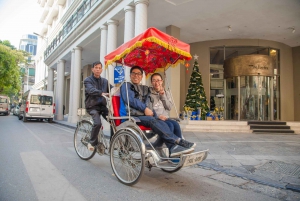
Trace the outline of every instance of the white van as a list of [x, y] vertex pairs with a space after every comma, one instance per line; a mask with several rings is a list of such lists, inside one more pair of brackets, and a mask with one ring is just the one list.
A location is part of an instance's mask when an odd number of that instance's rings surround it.
[[5, 95], [0, 95], [0, 113], [1, 113], [5, 115], [9, 115], [10, 113], [10, 106], [9, 97]]
[[25, 122], [29, 119], [38, 119], [41, 121], [46, 118], [49, 122], [52, 122], [54, 117], [55, 111], [55, 105], [54, 100], [53, 91], [36, 90], [32, 89], [23, 94], [22, 101], [19, 114], [19, 120], [23, 119], [24, 123]]

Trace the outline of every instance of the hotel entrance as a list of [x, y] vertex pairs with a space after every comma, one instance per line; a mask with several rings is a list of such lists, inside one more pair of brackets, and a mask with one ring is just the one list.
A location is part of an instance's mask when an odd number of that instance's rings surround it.
[[[253, 48], [227, 48], [223, 47], [218, 50], [219, 55], [223, 53], [225, 60], [211, 64], [210, 76], [211, 80], [210, 101], [211, 106], [210, 108], [212, 112], [216, 106], [224, 108], [223, 116], [225, 120], [235, 120], [248, 121], [250, 120], [265, 121], [279, 120], [279, 89], [278, 82], [279, 78], [278, 51], [273, 49], [256, 47], [257, 51], [255, 52]], [[238, 50], [244, 50], [240, 52], [246, 53], [245, 55], [233, 55], [233, 52], [238, 52]], [[211, 49], [211, 54], [215, 58], [211, 62], [215, 62], [216, 54], [212, 54], [212, 53], [217, 52], [215, 49]], [[247, 56], [247, 50], [253, 53], [248, 55]]]

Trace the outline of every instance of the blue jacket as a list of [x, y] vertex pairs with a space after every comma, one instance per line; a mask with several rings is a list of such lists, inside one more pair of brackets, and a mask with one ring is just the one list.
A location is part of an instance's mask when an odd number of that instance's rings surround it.
[[[127, 83], [129, 103], [132, 117], [133, 116], [145, 116], [144, 111], [146, 108], [146, 100], [148, 93], [148, 87], [144, 85], [135, 85], [135, 86], [131, 83], [130, 82], [126, 82], [121, 86], [120, 91], [120, 116], [128, 116], [127, 102], [126, 85]], [[138, 89], [139, 91], [135, 90]]]

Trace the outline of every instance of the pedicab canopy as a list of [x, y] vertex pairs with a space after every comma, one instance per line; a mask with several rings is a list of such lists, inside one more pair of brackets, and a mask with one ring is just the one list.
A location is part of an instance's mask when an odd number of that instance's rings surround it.
[[105, 68], [114, 63], [119, 63], [129, 67], [138, 66], [142, 67], [146, 74], [148, 75], [161, 70], [166, 70], [170, 66], [174, 66], [179, 63], [185, 63], [186, 60], [190, 60], [192, 58], [190, 54], [190, 45], [183, 42], [155, 28], [150, 28], [146, 30], [146, 31], [120, 46], [116, 50], [105, 56]]

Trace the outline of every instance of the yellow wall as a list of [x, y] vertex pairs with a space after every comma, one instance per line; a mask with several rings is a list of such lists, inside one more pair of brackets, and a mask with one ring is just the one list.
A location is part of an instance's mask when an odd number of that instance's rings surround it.
[[[210, 62], [210, 48], [218, 46], [259, 46], [275, 48], [280, 50], [280, 77], [281, 83], [280, 88], [281, 96], [280, 94], [281, 102], [281, 121], [294, 121], [295, 117], [295, 113], [299, 113], [296, 115], [300, 115], [299, 108], [295, 112], [294, 99], [294, 83], [295, 75], [293, 75], [294, 68], [293, 67], [293, 62], [292, 48], [284, 44], [277, 42], [264, 40], [250, 39], [233, 39], [231, 40], [219, 40], [199, 42], [195, 43], [191, 43], [191, 54], [193, 55], [197, 54], [199, 57], [198, 61], [199, 63], [199, 69], [202, 75], [203, 83], [208, 101], [210, 96], [210, 68], [209, 70]], [[193, 65], [193, 59], [190, 63], [191, 65], [189, 72], [186, 76], [186, 92], [189, 85], [189, 79]], [[299, 54], [300, 50], [295, 49], [295, 53]], [[299, 60], [294, 62], [297, 62], [299, 71]], [[300, 78], [298, 73], [298, 81]], [[298, 93], [299, 95], [299, 88]]]
[[293, 76], [294, 82], [294, 94], [295, 112], [295, 121], [300, 121], [300, 82], [300, 46], [292, 48], [293, 60], [293, 68], [294, 74], [293, 72], [294, 78]]

